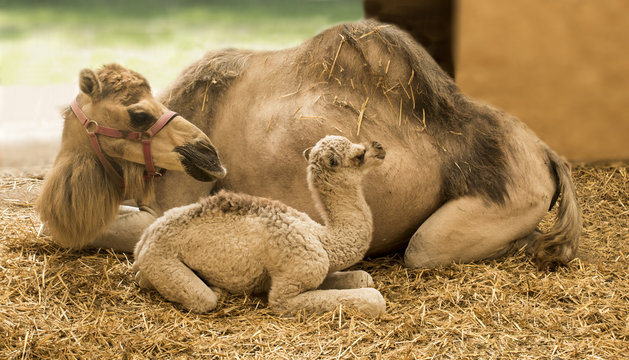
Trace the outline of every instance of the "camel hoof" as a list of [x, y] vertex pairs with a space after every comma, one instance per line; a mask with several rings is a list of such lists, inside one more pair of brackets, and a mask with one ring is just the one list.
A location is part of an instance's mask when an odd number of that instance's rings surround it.
[[372, 277], [369, 273], [365, 272], [366, 277], [364, 281], [365, 285], [362, 287], [368, 287], [372, 288], [376, 285], [375, 284]]
[[202, 298], [198, 298], [194, 303], [182, 304], [183, 306], [193, 312], [198, 313], [205, 313], [209, 312], [213, 310], [217, 307], [218, 303], [218, 299], [215, 293], [210, 294], [212, 295]]
[[372, 288], [366, 288], [362, 290], [365, 292], [364, 300], [361, 304], [357, 304], [356, 309], [362, 313], [368, 316], [373, 317], [379, 317], [385, 314], [386, 310], [386, 302], [384, 298], [381, 293], [377, 290]]
[[352, 281], [357, 285], [354, 287], [359, 288], [365, 288], [369, 287], [373, 288], [375, 285], [373, 279], [371, 275], [365, 271], [360, 270], [352, 271], [354, 280]]
[[135, 274], [135, 279], [136, 283], [141, 287], [139, 288], [148, 289], [152, 289], [154, 288], [152, 284], [146, 278], [142, 273], [143, 272], [139, 271]]
[[210, 288], [214, 293], [216, 295], [217, 301], [218, 302], [225, 298], [227, 294], [227, 291], [217, 287], [210, 287]]

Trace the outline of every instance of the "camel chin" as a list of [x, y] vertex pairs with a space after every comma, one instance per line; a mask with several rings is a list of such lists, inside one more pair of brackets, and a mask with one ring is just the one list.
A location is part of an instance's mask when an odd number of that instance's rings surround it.
[[187, 144], [175, 147], [173, 151], [179, 153], [181, 163], [186, 173], [198, 181], [209, 182], [226, 177], [226, 170], [221, 164], [216, 149], [209, 143], [203, 141], [199, 141], [193, 144]]

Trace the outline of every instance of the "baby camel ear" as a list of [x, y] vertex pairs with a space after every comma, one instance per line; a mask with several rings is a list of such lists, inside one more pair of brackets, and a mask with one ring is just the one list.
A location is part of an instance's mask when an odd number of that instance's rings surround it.
[[313, 147], [310, 147], [306, 149], [303, 153], [304, 158], [308, 161], [309, 159], [312, 148]]
[[84, 93], [89, 96], [94, 100], [99, 99], [102, 93], [101, 84], [95, 72], [90, 69], [82, 69], [79, 75], [79, 82], [80, 90]]

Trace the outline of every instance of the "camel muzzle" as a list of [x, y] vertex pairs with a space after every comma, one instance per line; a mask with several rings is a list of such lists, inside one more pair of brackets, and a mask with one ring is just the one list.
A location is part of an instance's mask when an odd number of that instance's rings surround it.
[[381, 160], [384, 160], [386, 156], [386, 151], [382, 145], [379, 142], [373, 141], [371, 144], [372, 149], [375, 154], [374, 157]]
[[172, 150], [181, 155], [181, 162], [186, 173], [197, 180], [207, 182], [226, 177], [226, 170], [221, 163], [216, 150], [210, 143], [202, 140], [192, 144], [191, 143], [176, 147]]

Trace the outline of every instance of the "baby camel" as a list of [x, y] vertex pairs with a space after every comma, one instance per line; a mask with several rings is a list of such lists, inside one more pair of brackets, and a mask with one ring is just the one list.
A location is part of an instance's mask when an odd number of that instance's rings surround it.
[[334, 310], [340, 303], [371, 316], [384, 314], [386, 304], [379, 291], [369, 287], [372, 278], [364, 271], [338, 272], [361, 260], [369, 247], [373, 229], [371, 211], [363, 196], [362, 179], [369, 169], [381, 164], [386, 152], [379, 143], [355, 144], [340, 136], [327, 136], [303, 153], [308, 162], [308, 183], [318, 209], [325, 221], [325, 226], [315, 222], [306, 215], [277, 201], [224, 191], [195, 203], [168, 211], [145, 231], [135, 249], [135, 262], [136, 280], [142, 288], [154, 288], [170, 301], [181, 303], [185, 308], [198, 312], [210, 311], [217, 306], [217, 294], [209, 286], [233, 293], [268, 293], [268, 303], [272, 309], [282, 312], [295, 312], [301, 309], [314, 312]]

